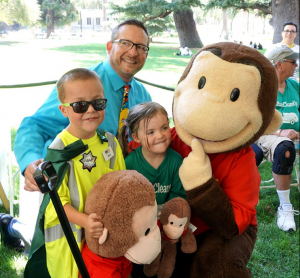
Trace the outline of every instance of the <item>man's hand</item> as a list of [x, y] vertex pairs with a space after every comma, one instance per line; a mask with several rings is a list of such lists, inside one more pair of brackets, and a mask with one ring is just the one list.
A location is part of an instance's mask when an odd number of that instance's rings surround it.
[[34, 191], [40, 191], [40, 190], [35, 181], [33, 177], [33, 174], [36, 169], [39, 165], [39, 164], [43, 162], [43, 159], [39, 159], [34, 161], [28, 165], [24, 173], [25, 179], [25, 183], [24, 188], [25, 190], [33, 192]]
[[293, 141], [299, 139], [299, 133], [296, 131], [292, 129], [288, 129], [284, 130], [285, 129], [281, 130], [280, 135], [282, 137], [286, 137]]
[[203, 149], [201, 142], [197, 139], [193, 139], [191, 145], [192, 150], [188, 156], [184, 159], [182, 164], [179, 170], [179, 175], [185, 190], [191, 190], [203, 184], [209, 180], [212, 176], [212, 172], [211, 165], [209, 158]]

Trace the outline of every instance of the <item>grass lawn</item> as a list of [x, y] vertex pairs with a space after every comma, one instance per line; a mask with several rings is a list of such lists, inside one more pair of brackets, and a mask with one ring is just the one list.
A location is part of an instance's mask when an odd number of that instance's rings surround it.
[[[33, 40], [20, 42], [4, 40], [0, 40], [0, 50], [2, 57], [0, 72], [0, 85], [31, 83], [56, 80], [65, 72], [75, 67], [86, 67], [104, 60], [106, 56], [105, 43], [89, 43], [82, 41]], [[259, 203], [257, 207], [258, 227], [258, 239], [249, 266], [254, 277], [262, 278], [269, 277], [283, 277], [290, 278], [299, 277], [299, 232], [293, 233], [284, 233], [277, 228], [276, 219], [278, 200], [275, 188], [271, 189], [261, 189]], [[143, 70], [137, 74], [138, 78], [164, 86], [175, 87], [185, 67], [191, 58], [172, 55], [178, 50], [179, 44], [169, 43], [156, 43], [150, 45], [150, 51], [147, 61]], [[53, 85], [40, 87], [19, 89], [12, 89], [0, 90], [0, 102], [11, 103], [0, 111], [0, 117], [9, 114], [5, 119], [10, 122], [11, 126], [18, 126], [23, 117], [31, 115], [43, 102], [53, 87]], [[21, 277], [26, 263], [26, 257], [11, 250], [0, 244], [0, 277]], [[171, 117], [171, 106], [173, 93], [147, 85], [146, 87], [154, 100], [165, 106]], [[269, 180], [271, 176], [271, 164], [267, 163], [258, 167], [263, 180]], [[297, 188], [291, 187], [291, 200], [296, 210], [299, 210], [299, 193]], [[295, 216], [297, 226], [299, 230], [299, 216]], [[11, 104], [18, 113], [11, 113]], [[4, 208], [0, 205], [0, 212], [5, 212]], [[192, 48], [193, 54], [197, 51]]]

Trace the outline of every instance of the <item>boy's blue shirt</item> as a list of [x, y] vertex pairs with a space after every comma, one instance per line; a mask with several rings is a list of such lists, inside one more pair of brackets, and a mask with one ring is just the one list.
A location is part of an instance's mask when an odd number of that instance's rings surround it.
[[[59, 132], [61, 132], [69, 123], [69, 119], [63, 116], [59, 109], [59, 102], [57, 96], [56, 85], [48, 98], [41, 107], [37, 110], [35, 114], [29, 117], [24, 118], [18, 130], [14, 147], [14, 152], [22, 174], [30, 163], [45, 156], [47, 148]], [[99, 127], [115, 135], [117, 134], [120, 110], [123, 98], [123, 87], [126, 83], [122, 80], [110, 65], [109, 61], [107, 60], [99, 64], [89, 67], [89, 69], [94, 70], [99, 76], [103, 84], [105, 96], [108, 100], [105, 112], [105, 119]], [[134, 79], [127, 84], [130, 84], [129, 99], [129, 109], [137, 104], [145, 102], [151, 101], [151, 97], [143, 85]]]

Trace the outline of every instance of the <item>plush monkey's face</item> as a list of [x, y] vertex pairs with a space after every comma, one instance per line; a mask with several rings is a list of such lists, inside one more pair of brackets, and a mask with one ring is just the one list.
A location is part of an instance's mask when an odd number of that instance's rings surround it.
[[152, 262], [156, 258], [160, 251], [161, 245], [161, 238], [160, 231], [157, 225], [157, 219], [156, 215], [157, 211], [157, 205], [153, 206], [146, 206], [135, 212], [132, 221], [132, 230], [138, 239], [138, 242], [126, 251], [125, 257], [129, 260], [137, 264], [148, 264]]
[[263, 118], [258, 106], [258, 97], [262, 81], [259, 70], [253, 66], [240, 63], [235, 63], [229, 62], [220, 58], [209, 51], [201, 51], [195, 59], [189, 72], [183, 81], [179, 83], [175, 91], [173, 106], [173, 115], [177, 133], [180, 137], [187, 145], [191, 145], [191, 140], [196, 139], [201, 140], [202, 145], [206, 153], [213, 153], [230, 151], [235, 149], [249, 141], [260, 129], [263, 122]]
[[188, 220], [188, 217], [186, 217], [180, 218], [173, 214], [170, 214], [168, 218], [168, 223], [164, 225], [163, 224], [163, 229], [166, 235], [171, 239], [178, 239], [183, 233], [185, 229], [185, 226]]

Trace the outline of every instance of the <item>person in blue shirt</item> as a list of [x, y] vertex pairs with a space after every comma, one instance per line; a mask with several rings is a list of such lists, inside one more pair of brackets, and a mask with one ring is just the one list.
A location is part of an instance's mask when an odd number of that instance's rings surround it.
[[[106, 60], [89, 68], [97, 73], [102, 81], [107, 101], [106, 116], [103, 123], [98, 127], [117, 136], [120, 112], [123, 99], [124, 89], [124, 85], [129, 85], [128, 102], [129, 109], [137, 104], [145, 102], [151, 101], [151, 97], [142, 84], [133, 78], [135, 74], [143, 68], [149, 51], [149, 36], [146, 28], [141, 21], [130, 19], [121, 23], [113, 29], [110, 41], [106, 45], [108, 56]], [[41, 163], [46, 153], [46, 149], [50, 144], [59, 132], [69, 125], [69, 121], [61, 114], [55, 86], [48, 98], [35, 114], [29, 117], [24, 118], [17, 132], [14, 148], [14, 152], [21, 171], [25, 178], [25, 184], [24, 189], [28, 191], [40, 191], [33, 178], [33, 174], [38, 165]], [[18, 247], [20, 242], [19, 236], [23, 239], [15, 228], [17, 220], [6, 214], [0, 214], [0, 220], [1, 232], [4, 236], [6, 245]]]
[[[119, 24], [112, 32], [111, 39], [106, 45], [108, 57], [105, 61], [88, 68], [95, 71], [103, 82], [104, 90], [106, 95], [107, 101], [106, 117], [100, 128], [110, 132], [114, 135], [117, 135], [120, 111], [123, 98], [124, 87], [125, 83], [130, 85], [129, 96], [129, 109], [135, 105], [141, 103], [151, 101], [151, 97], [142, 84], [132, 77], [143, 68], [148, 54], [149, 37], [146, 29], [142, 23], [136, 20], [128, 20]], [[59, 132], [68, 125], [68, 120], [62, 116], [58, 108], [57, 92], [55, 87], [46, 101], [37, 111], [34, 115], [25, 118], [22, 122], [18, 130], [15, 142], [14, 151], [21, 171], [25, 177], [25, 190], [32, 191], [39, 191], [32, 177], [33, 172], [41, 161], [46, 146], [48, 146]]]

